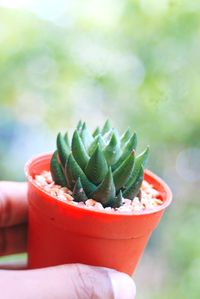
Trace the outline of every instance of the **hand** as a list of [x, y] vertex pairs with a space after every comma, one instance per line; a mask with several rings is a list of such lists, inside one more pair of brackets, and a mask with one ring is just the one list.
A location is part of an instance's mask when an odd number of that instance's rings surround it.
[[[109, 269], [78, 264], [72, 264], [34, 270], [18, 270], [26, 267], [19, 265], [7, 265], [0, 263], [0, 267], [4, 270], [0, 270], [0, 288], [1, 298], [6, 299], [20, 298], [21, 299], [87, 299], [91, 298], [98, 299], [133, 299], [135, 295], [135, 286], [133, 280], [126, 274]], [[16, 253], [26, 252], [27, 228], [26, 224], [27, 218], [27, 183], [0, 182], [0, 256]], [[4, 269], [12, 268], [12, 270], [6, 270]]]

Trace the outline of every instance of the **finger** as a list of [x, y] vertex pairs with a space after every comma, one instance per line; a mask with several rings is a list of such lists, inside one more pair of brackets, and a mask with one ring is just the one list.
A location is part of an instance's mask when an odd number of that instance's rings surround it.
[[27, 212], [28, 208], [27, 199], [27, 184], [25, 183], [7, 182], [0, 182], [0, 227], [7, 227], [26, 222], [27, 218]]
[[[23, 299], [27, 298], [32, 299], [56, 299], [87, 299], [91, 298], [98, 299], [133, 299], [135, 295], [135, 286], [133, 280], [126, 274], [103, 268], [89, 266], [77, 264], [68, 265], [36, 270], [14, 271], [0, 271], [0, 284], [1, 294], [3, 294], [5, 299], [14, 298], [13, 296], [17, 294], [17, 297]], [[9, 281], [9, 285], [12, 285], [12, 288], [6, 287], [6, 280]]]
[[22, 225], [12, 226], [14, 227], [2, 228], [0, 230], [0, 256], [7, 255], [11, 254], [24, 252], [26, 250], [27, 236], [27, 228], [26, 224], [20, 224]]

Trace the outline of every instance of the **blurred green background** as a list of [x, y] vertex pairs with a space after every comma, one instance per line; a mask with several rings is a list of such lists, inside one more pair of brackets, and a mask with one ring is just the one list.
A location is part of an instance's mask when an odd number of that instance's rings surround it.
[[159, 227], [153, 235], [134, 277], [137, 285], [138, 299], [200, 299], [200, 224], [199, 217], [200, 207], [199, 196], [200, 174], [200, 2], [183, 0], [140, 0], [92, 0], [22, 1], [0, 0], [0, 180], [24, 180], [23, 167], [26, 160], [36, 154], [54, 149], [56, 133], [60, 130], [71, 130], [79, 119], [86, 120], [91, 129], [110, 118], [113, 124], [123, 130], [128, 126], [136, 130], [139, 136], [139, 149], [143, 149], [147, 143], [151, 148], [149, 167], [167, 181], [174, 193], [174, 203], [166, 213]]

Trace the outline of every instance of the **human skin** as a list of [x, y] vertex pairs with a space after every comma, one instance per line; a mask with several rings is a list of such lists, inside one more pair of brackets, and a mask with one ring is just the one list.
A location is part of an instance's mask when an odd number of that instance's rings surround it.
[[[26, 270], [26, 264], [5, 264], [0, 261], [0, 293], [2, 299], [11, 299], [15, 298], [26, 299], [98, 299], [133, 299], [135, 296], [135, 285], [131, 277], [126, 274], [110, 269], [79, 264], [72, 264], [33, 270]], [[27, 214], [28, 210], [27, 197], [27, 183], [5, 182], [0, 182], [0, 256], [24, 252], [26, 251], [27, 241]]]

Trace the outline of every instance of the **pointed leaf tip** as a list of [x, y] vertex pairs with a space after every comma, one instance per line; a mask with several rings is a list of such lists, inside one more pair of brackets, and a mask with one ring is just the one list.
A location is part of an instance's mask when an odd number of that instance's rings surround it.
[[81, 181], [80, 177], [79, 176], [75, 184], [72, 195], [74, 199], [74, 201], [79, 202], [84, 202], [88, 199], [84, 191]]
[[130, 128], [128, 128], [121, 137], [121, 142], [122, 146], [129, 140], [132, 134], [131, 135], [131, 131]]
[[99, 185], [101, 183], [105, 176], [108, 170], [108, 168], [106, 160], [103, 153], [100, 148], [100, 145], [97, 145], [96, 149], [92, 155], [86, 167], [85, 172], [85, 173], [89, 180], [95, 184], [95, 185]]
[[97, 135], [89, 148], [88, 152], [91, 157], [92, 155], [96, 149], [97, 145], [99, 146], [102, 151], [105, 146], [105, 144], [103, 139], [101, 135]]
[[106, 134], [108, 132], [112, 129], [112, 127], [109, 120], [107, 119], [104, 124], [104, 125], [102, 129], [102, 135]]
[[107, 173], [107, 174], [101, 184], [98, 186], [96, 191], [92, 194], [92, 198], [97, 201], [101, 203], [104, 207], [108, 206], [112, 206], [111, 205], [114, 199], [115, 195], [116, 192], [111, 169], [110, 167]]
[[101, 131], [99, 127], [97, 127], [94, 131], [92, 135], [94, 136], [92, 137], [95, 137], [100, 134], [101, 134]]
[[104, 152], [105, 157], [107, 161], [108, 165], [112, 165], [116, 163], [116, 162], [119, 158], [121, 154], [121, 151], [120, 144], [119, 140], [114, 132], [113, 131], [109, 144], [105, 147]]
[[129, 139], [124, 146], [122, 151], [123, 151], [117, 162], [112, 166], [113, 171], [119, 167], [128, 156], [130, 153], [131, 152], [135, 152], [136, 144], [137, 144], [137, 140], [136, 133], [134, 133]]
[[141, 167], [145, 168], [145, 166], [146, 166], [149, 154], [149, 148], [147, 145], [147, 148], [139, 155], [135, 158], [135, 162], [132, 174], [131, 175], [131, 176], [126, 183], [126, 187], [130, 185], [130, 181], [131, 182], [136, 179], [140, 171]]
[[83, 143], [77, 130], [75, 130], [72, 139], [72, 152], [75, 159], [81, 168], [84, 169], [86, 166], [89, 160], [89, 155], [88, 155]]
[[67, 131], [64, 135], [64, 140], [66, 143], [66, 144], [70, 150], [70, 143], [68, 133]]
[[82, 127], [83, 127], [83, 123], [80, 119], [77, 125], [77, 127], [76, 127], [78, 132], [81, 133]]
[[92, 143], [94, 139], [92, 135], [88, 129], [85, 122], [84, 122], [82, 126], [82, 130], [81, 131], [80, 136], [87, 151], [88, 151], [88, 150]]

